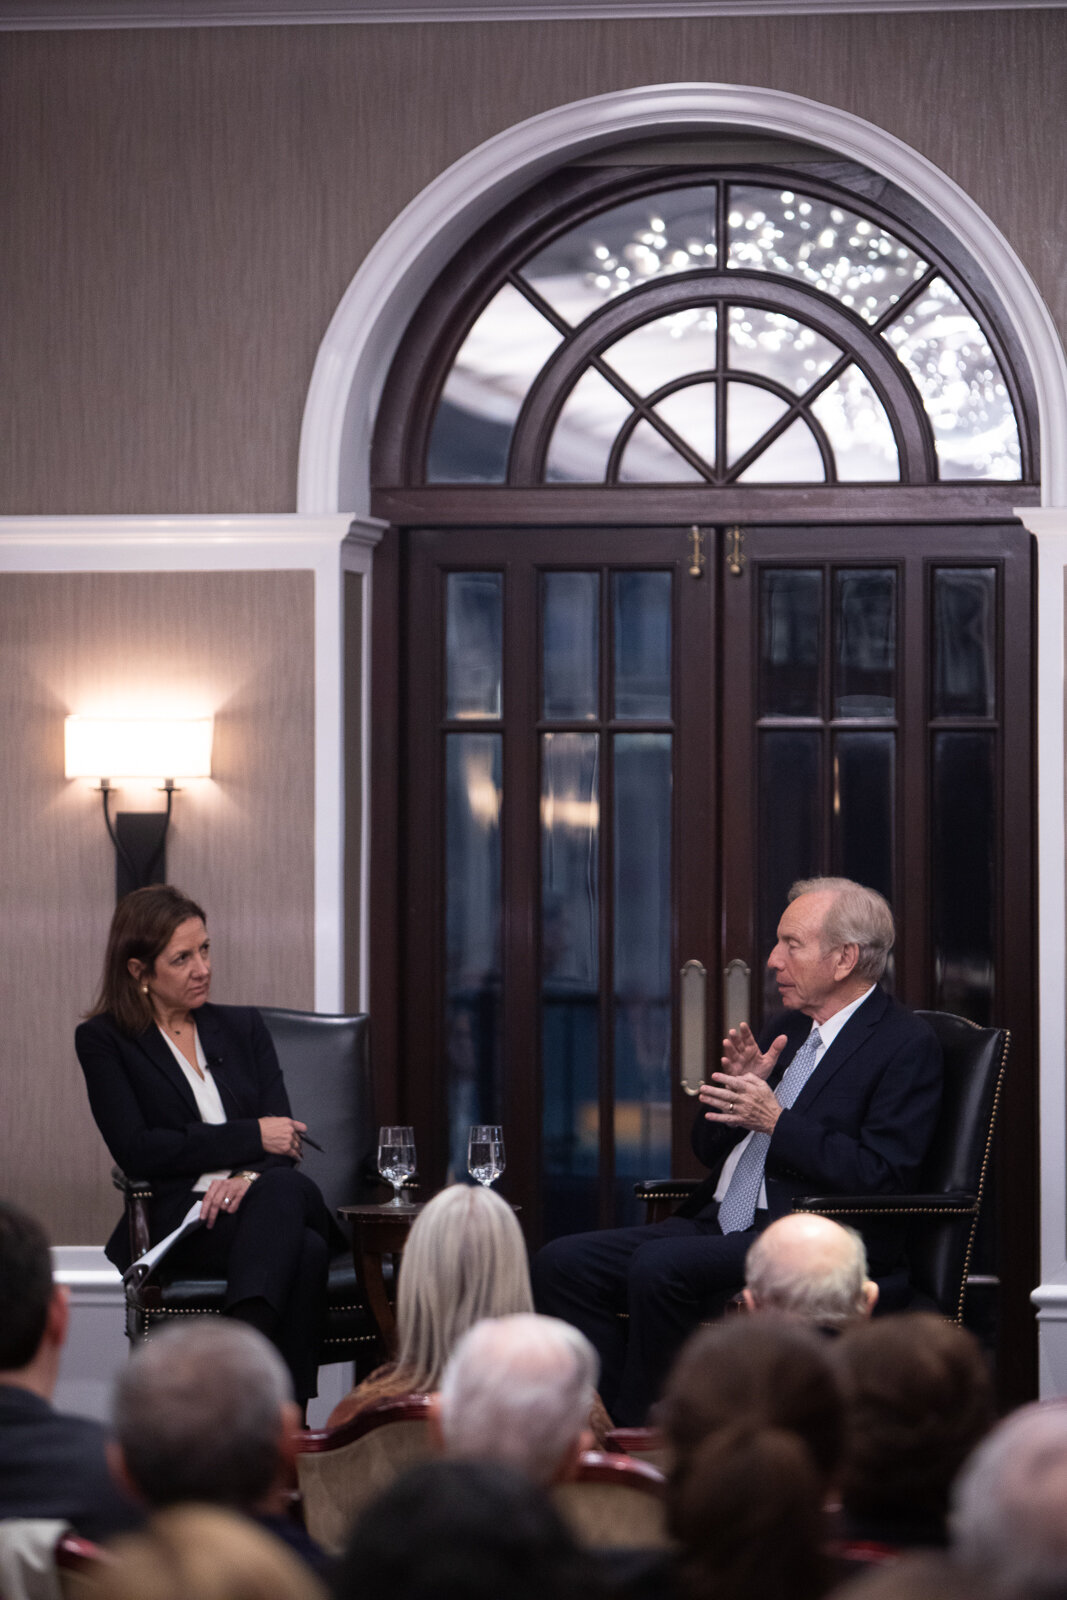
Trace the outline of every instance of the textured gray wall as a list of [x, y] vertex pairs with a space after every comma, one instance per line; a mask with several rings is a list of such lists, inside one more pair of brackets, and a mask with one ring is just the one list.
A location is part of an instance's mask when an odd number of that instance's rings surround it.
[[[4, 753], [0, 874], [5, 915], [0, 920], [3, 1026], [0, 1038], [0, 1102], [3, 1127], [0, 1190], [41, 1215], [59, 1244], [99, 1243], [110, 1232], [121, 1206], [109, 1179], [110, 1161], [90, 1117], [72, 1035], [98, 984], [114, 894], [114, 859], [97, 796], [86, 781], [67, 781], [63, 774], [63, 718], [69, 710], [106, 711], [130, 688], [186, 714], [215, 709], [214, 782], [192, 780], [175, 798], [167, 874], [206, 908], [213, 942], [213, 998], [225, 1002], [313, 1006], [313, 581], [310, 573], [8, 574], [0, 577], [0, 745]], [[112, 810], [158, 810], [161, 798], [148, 787], [119, 793]]]
[[389, 221], [441, 168], [504, 127], [555, 104], [644, 82], [699, 80], [770, 86], [845, 108], [886, 128], [928, 156], [966, 189], [1011, 241], [1067, 332], [1067, 276], [1061, 271], [1067, 194], [1064, 75], [1067, 11], [1029, 11], [845, 16], [119, 31], [0, 34], [0, 440], [0, 512], [240, 512], [293, 510], [300, 419], [316, 349], [346, 284]]

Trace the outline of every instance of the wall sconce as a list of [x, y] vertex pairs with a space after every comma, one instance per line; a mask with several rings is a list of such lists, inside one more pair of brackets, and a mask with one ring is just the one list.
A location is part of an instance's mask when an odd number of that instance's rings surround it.
[[[116, 851], [116, 898], [137, 888], [166, 881], [165, 846], [177, 778], [210, 777], [213, 719], [94, 718], [71, 715], [65, 719], [65, 777], [98, 779], [107, 830]], [[167, 797], [166, 812], [116, 813], [113, 826], [109, 806], [114, 780], [159, 779]]]

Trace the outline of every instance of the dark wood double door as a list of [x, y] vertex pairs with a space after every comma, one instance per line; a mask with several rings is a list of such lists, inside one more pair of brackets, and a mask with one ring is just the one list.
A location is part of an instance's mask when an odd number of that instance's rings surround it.
[[776, 1002], [764, 968], [787, 889], [793, 879], [832, 871], [882, 889], [897, 911], [898, 939], [888, 982], [904, 1001], [1010, 1025], [1016, 1038], [985, 1276], [1003, 1264], [1002, 1316], [1025, 1329], [1033, 1268], [1031, 550], [1019, 524], [1002, 524], [402, 531], [396, 537], [402, 681], [397, 797], [401, 900], [394, 1016], [404, 1115], [416, 1124], [422, 1173], [435, 1184], [463, 1172], [468, 1124], [501, 1121], [509, 1150], [503, 1193], [521, 1205], [531, 1244], [561, 1232], [634, 1219], [633, 1179], [694, 1171], [688, 1145], [695, 1083], [716, 1064], [724, 1025], [747, 1016], [756, 1026]]

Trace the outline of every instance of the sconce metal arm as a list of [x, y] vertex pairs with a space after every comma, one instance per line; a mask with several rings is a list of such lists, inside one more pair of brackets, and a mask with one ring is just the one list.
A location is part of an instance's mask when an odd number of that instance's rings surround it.
[[169, 778], [164, 781], [164, 789], [167, 799], [164, 821], [156, 848], [147, 863], [142, 866], [134, 860], [118, 836], [113, 826], [109, 808], [111, 789], [110, 780], [104, 778], [100, 780], [104, 818], [108, 833], [117, 855], [121, 860], [131, 880], [141, 887], [152, 882], [152, 874], [163, 855], [170, 822], [175, 788], [174, 780]]

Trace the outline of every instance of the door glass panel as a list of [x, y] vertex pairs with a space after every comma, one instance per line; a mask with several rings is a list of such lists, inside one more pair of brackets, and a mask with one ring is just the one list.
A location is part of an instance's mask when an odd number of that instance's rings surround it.
[[597, 1226], [599, 1150], [599, 734], [592, 733], [547, 733], [541, 736], [541, 885], [543, 1146], [546, 1237]]
[[835, 638], [834, 677], [834, 717], [890, 718], [895, 714], [896, 623], [896, 574], [893, 568], [874, 569], [838, 569], [834, 576], [834, 616]]
[[935, 277], [920, 296], [882, 333], [920, 390], [933, 432], [942, 480], [987, 479], [1018, 480], [1022, 472], [1018, 430], [1004, 376], [982, 329], [944, 278]]
[[502, 734], [469, 732], [446, 734], [445, 903], [446, 939], [445, 978], [445, 1047], [447, 1063], [450, 1180], [466, 1174], [466, 1140], [471, 1122], [502, 1122], [503, 1106], [500, 1038], [501, 1010], [501, 874], [500, 819], [502, 788]]
[[835, 735], [832, 808], [832, 871], [879, 891], [893, 903], [893, 845], [895, 821], [895, 732], [840, 731]]
[[728, 315], [728, 363], [731, 368], [758, 374], [785, 386], [798, 395], [804, 393], [816, 379], [826, 372], [841, 353], [838, 347], [820, 333], [787, 315], [748, 306], [731, 306]]
[[812, 483], [825, 481], [825, 469], [818, 445], [807, 424], [798, 418], [756, 458], [737, 478], [738, 483]]
[[693, 307], [643, 324], [608, 347], [603, 354], [604, 359], [619, 376], [641, 395], [646, 396], [674, 380], [702, 370], [714, 371], [717, 364], [715, 307]]
[[851, 211], [820, 198], [777, 187], [731, 184], [728, 193], [728, 267], [793, 276], [854, 310], [871, 324], [926, 270], [926, 263], [898, 238]]
[[614, 623], [614, 716], [621, 720], [668, 720], [671, 715], [671, 577], [669, 572], [631, 572], [613, 573]]
[[822, 734], [816, 729], [764, 729], [759, 736], [759, 765], [757, 774], [759, 859], [758, 864], [758, 941], [757, 958], [763, 969], [764, 1015], [781, 1009], [775, 982], [764, 965], [776, 941], [776, 931], [792, 882], [820, 872], [823, 805], [822, 764]]
[[960, 716], [990, 717], [995, 714], [996, 653], [996, 569], [944, 567], [934, 570], [933, 599], [934, 622], [932, 715], [936, 718]]
[[599, 684], [599, 577], [597, 573], [560, 571], [543, 574], [543, 691], [542, 714], [547, 719], [564, 720], [595, 719], [597, 715]]
[[811, 404], [811, 412], [828, 436], [833, 451], [838, 481], [845, 482], [899, 481], [899, 455], [887, 413], [865, 373], [854, 363]]
[[994, 842], [996, 835], [995, 735], [990, 731], [943, 731], [933, 735], [931, 799], [932, 817], [931, 860], [931, 926], [936, 1007], [960, 1014], [983, 1026], [992, 1018], [995, 944], [995, 869]]
[[488, 572], [454, 572], [448, 574], [446, 584], [446, 716], [449, 720], [500, 717], [502, 686], [502, 626], [503, 574]]
[[822, 708], [820, 670], [823, 598], [823, 582], [821, 569], [765, 568], [761, 571], [760, 642], [760, 688], [759, 703], [761, 716], [820, 716]]
[[636, 424], [623, 452], [618, 471], [619, 482], [670, 483], [704, 481], [699, 471], [671, 445], [663, 435], [646, 420], [642, 419]]
[[621, 394], [597, 372], [589, 370], [580, 377], [563, 406], [551, 438], [546, 464], [547, 481], [600, 482], [605, 478], [609, 453], [617, 433], [630, 414], [631, 407]]
[[737, 461], [787, 409], [786, 400], [770, 391], [751, 384], [732, 382], [727, 387], [727, 455], [730, 466]]
[[672, 737], [665, 733], [616, 734], [614, 741], [613, 870], [614, 908], [614, 1124], [616, 1205], [620, 1222], [638, 1221], [632, 1183], [640, 1176], [670, 1174], [671, 961], [672, 957], [671, 842]]
[[474, 324], [460, 349], [445, 384], [431, 434], [427, 462], [427, 480], [432, 483], [483, 481], [504, 482], [512, 429], [529, 386], [563, 336], [518, 290], [508, 283], [497, 293]]
[[611, 299], [656, 278], [701, 267], [714, 268], [716, 259], [715, 242], [716, 186], [708, 184], [670, 190], [619, 205], [585, 221], [553, 241], [521, 267], [521, 276], [560, 314], [573, 325]]
[[715, 387], [713, 383], [702, 383], [687, 386], [664, 397], [656, 403], [655, 410], [703, 460], [707, 464], [714, 463], [716, 446]]

